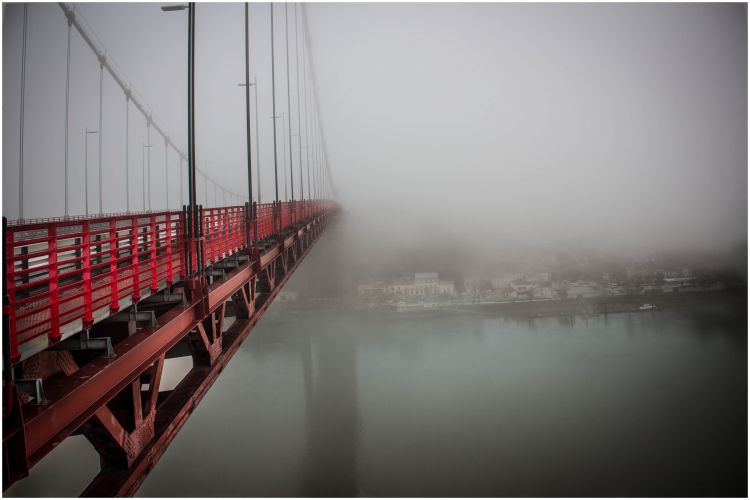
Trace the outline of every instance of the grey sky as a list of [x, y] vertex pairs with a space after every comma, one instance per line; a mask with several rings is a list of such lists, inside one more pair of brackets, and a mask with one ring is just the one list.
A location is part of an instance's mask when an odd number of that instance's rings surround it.
[[[363, 237], [382, 238], [422, 234], [427, 240], [488, 238], [501, 245], [544, 244], [566, 239], [619, 248], [721, 248], [747, 240], [747, 12], [743, 4], [312, 4], [307, 6], [329, 158], [342, 205], [367, 224]], [[245, 192], [244, 95], [237, 83], [243, 80], [243, 4], [199, 4], [197, 14], [197, 164], [240, 192]], [[185, 144], [185, 13], [162, 14], [157, 4], [82, 4], [78, 6], [109, 52], [178, 143]], [[58, 6], [51, 4], [33, 4], [29, 9], [26, 152], [26, 210], [29, 217], [62, 214], [62, 170], [66, 24]], [[21, 7], [7, 4], [3, 24], [3, 214], [17, 216], [18, 106]], [[84, 129], [98, 127], [98, 68], [95, 58], [74, 34], [70, 162], [72, 186], [81, 186]], [[268, 4], [251, 4], [252, 70], [259, 78], [261, 171], [265, 201], [271, 200], [272, 156]], [[105, 75], [105, 212], [124, 209], [124, 99]], [[130, 149], [131, 203], [140, 209], [141, 153], [146, 134], [143, 122], [131, 109]], [[286, 113], [283, 4], [276, 4], [277, 113]], [[164, 149], [155, 141], [151, 152], [154, 208], [163, 208]], [[81, 213], [83, 202], [79, 187], [71, 190], [71, 213]], [[170, 160], [170, 178], [178, 178], [178, 164], [174, 154]], [[89, 145], [89, 169], [96, 169], [96, 148]], [[96, 201], [95, 175], [90, 185], [90, 204]], [[179, 185], [170, 186], [170, 200], [179, 198]], [[292, 117], [297, 117], [293, 82]]]

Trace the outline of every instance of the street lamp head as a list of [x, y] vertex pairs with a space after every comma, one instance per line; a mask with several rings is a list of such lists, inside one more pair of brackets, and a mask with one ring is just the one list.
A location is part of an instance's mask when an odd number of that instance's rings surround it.
[[184, 10], [188, 8], [188, 4], [177, 4], [175, 5], [161, 6], [161, 10], [165, 12], [178, 11]]

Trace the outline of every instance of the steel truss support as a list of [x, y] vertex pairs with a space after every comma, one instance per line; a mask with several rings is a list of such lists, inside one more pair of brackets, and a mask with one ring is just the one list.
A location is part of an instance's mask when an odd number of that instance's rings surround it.
[[[42, 360], [24, 371], [25, 378], [43, 378], [47, 404], [24, 404], [16, 383], [9, 383], [4, 392], [3, 489], [27, 475], [29, 469], [71, 434], [83, 434], [100, 454], [100, 471], [82, 494], [88, 496], [122, 496], [133, 495], [197, 405], [325, 228], [329, 214], [308, 220], [291, 234], [260, 252], [255, 245], [246, 251], [247, 258], [228, 257], [236, 260], [231, 267], [225, 264], [227, 274], [209, 285], [203, 278], [186, 283], [177, 283], [159, 299], [154, 297], [109, 322], [107, 332], [120, 323], [124, 331], [113, 337], [113, 357], [106, 358], [107, 341], [95, 345], [82, 345], [94, 338], [68, 348], [105, 348], [105, 353], [73, 350], [43, 351], [37, 355]], [[159, 391], [165, 358], [192, 356], [193, 367], [172, 391]], [[230, 327], [226, 328], [228, 315], [235, 317]], [[181, 291], [188, 292], [188, 300], [184, 301]], [[199, 276], [204, 276], [204, 269], [198, 269]], [[135, 329], [137, 321], [143, 326]]]

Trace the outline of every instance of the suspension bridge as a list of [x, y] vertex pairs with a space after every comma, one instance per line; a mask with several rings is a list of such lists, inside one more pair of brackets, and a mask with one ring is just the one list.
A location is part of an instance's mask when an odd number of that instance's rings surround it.
[[[274, 16], [281, 6], [270, 5], [273, 130], [274, 200], [261, 204], [257, 110], [253, 125], [250, 92], [258, 83], [250, 80], [249, 10], [245, 4], [245, 83], [247, 170], [246, 191], [221, 184], [208, 170], [197, 169], [195, 143], [195, 4], [164, 6], [163, 11], [187, 10], [188, 95], [187, 152], [165, 130], [98, 41], [89, 24], [73, 5], [54, 5], [67, 29], [64, 121], [59, 130], [64, 136], [65, 207], [45, 218], [24, 216], [43, 193], [24, 191], [24, 156], [29, 142], [24, 125], [29, 5], [14, 6], [21, 10], [21, 72], [3, 78], [20, 78], [17, 217], [3, 217], [3, 490], [28, 475], [32, 468], [69, 436], [83, 435], [100, 455], [100, 464], [83, 496], [125, 496], [134, 494], [194, 409], [338, 211], [321, 122], [304, 5], [284, 4], [286, 97], [285, 142], [278, 141]], [[78, 37], [99, 65], [98, 128], [86, 131], [84, 192], [70, 190], [71, 39]], [[102, 155], [104, 130], [102, 94], [105, 77], [113, 82], [124, 99], [125, 211], [107, 214], [104, 209]], [[147, 140], [143, 145], [141, 185], [136, 187], [130, 176], [130, 111], [145, 121]], [[152, 193], [151, 135], [156, 134], [164, 146], [164, 197]], [[161, 388], [166, 359], [189, 358], [193, 366], [171, 390]], [[97, 203], [89, 203], [88, 137], [98, 142]], [[179, 178], [169, 178], [169, 153], [179, 159]], [[81, 193], [85, 199], [81, 213], [73, 213], [71, 199]], [[289, 59], [290, 29], [294, 30], [294, 78]], [[204, 186], [203, 203], [198, 203], [198, 177]], [[179, 182], [179, 195], [170, 197], [170, 188]], [[152, 198], [166, 208], [152, 211]], [[279, 167], [278, 150], [283, 150], [285, 161]], [[209, 206], [209, 185], [214, 193], [213, 206]], [[286, 195], [280, 199], [279, 177]], [[256, 135], [253, 161], [252, 134]]]

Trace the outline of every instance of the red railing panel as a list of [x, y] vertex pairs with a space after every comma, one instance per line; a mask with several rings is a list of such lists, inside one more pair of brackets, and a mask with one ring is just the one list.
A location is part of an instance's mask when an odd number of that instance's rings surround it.
[[[88, 328], [93, 324], [95, 313], [98, 318], [116, 312], [123, 297], [136, 302], [141, 299], [141, 289], [148, 288], [154, 293], [184, 277], [185, 266], [186, 230], [184, 224], [190, 222], [190, 215], [184, 219], [181, 212], [159, 212], [84, 218], [78, 217], [7, 224], [5, 259], [9, 305], [4, 312], [8, 318], [11, 360], [15, 362], [29, 355], [23, 345], [43, 335], [49, 344], [59, 341], [63, 335], [74, 333], [75, 328]], [[309, 201], [256, 204], [255, 221], [245, 220], [253, 214], [243, 206], [217, 207], [197, 212], [203, 231], [203, 265], [215, 263], [244, 249], [257, 226], [257, 240], [274, 236], [274, 212], [280, 229], [288, 228], [302, 218], [319, 214], [321, 209], [332, 205], [315, 200]], [[197, 254], [192, 250], [193, 269], [197, 268]]]

